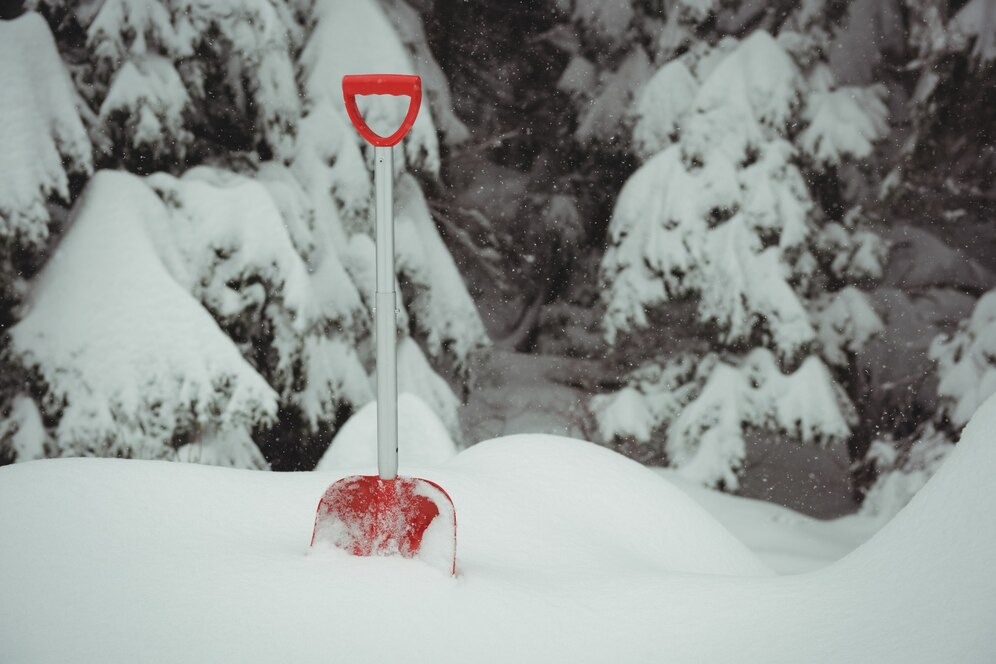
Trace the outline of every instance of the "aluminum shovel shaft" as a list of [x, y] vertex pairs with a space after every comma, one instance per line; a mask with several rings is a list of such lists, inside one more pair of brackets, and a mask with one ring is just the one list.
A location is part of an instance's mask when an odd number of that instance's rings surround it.
[[376, 275], [375, 320], [377, 405], [378, 474], [381, 479], [388, 480], [396, 478], [398, 469], [398, 403], [397, 380], [396, 308], [393, 207], [393, 146], [376, 146], [375, 151], [376, 227]]

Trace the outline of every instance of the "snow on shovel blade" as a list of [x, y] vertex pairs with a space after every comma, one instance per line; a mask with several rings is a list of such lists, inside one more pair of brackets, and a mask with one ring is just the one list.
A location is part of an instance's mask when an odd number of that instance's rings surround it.
[[444, 490], [435, 483], [419, 478], [400, 477], [385, 480], [375, 476], [348, 476], [332, 484], [319, 502], [311, 546], [326, 542], [358, 556], [386, 556], [399, 555], [406, 558], [419, 557], [436, 566], [442, 566], [455, 576], [456, 523], [453, 503]]

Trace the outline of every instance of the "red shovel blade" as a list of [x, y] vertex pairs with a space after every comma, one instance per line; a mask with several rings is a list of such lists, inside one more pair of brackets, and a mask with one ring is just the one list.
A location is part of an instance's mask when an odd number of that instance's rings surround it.
[[453, 502], [443, 489], [436, 484], [425, 479], [401, 477], [385, 480], [375, 476], [348, 476], [332, 484], [326, 491], [318, 505], [312, 543], [328, 542], [357, 556], [383, 556], [398, 555], [410, 559], [423, 553], [424, 537], [433, 524], [433, 557], [446, 556], [450, 562], [451, 574], [455, 574], [456, 522]]

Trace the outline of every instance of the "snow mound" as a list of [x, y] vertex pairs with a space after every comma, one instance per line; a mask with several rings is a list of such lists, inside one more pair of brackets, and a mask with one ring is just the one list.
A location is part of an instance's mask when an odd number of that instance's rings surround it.
[[[481, 555], [507, 566], [559, 575], [585, 572], [614, 574], [618, 569], [679, 573], [762, 576], [771, 572], [691, 498], [636, 462], [594, 444], [551, 435], [523, 434], [485, 441], [464, 451], [445, 467], [448, 473], [429, 477], [447, 489], [458, 508], [460, 557]], [[489, 514], [487, 519], [472, 518], [478, 514]]]
[[[401, 393], [398, 402], [398, 451], [402, 474], [409, 465], [435, 466], [456, 455], [456, 447], [444, 424], [432, 409], [421, 399], [411, 393]], [[377, 465], [377, 403], [373, 401], [367, 404], [349, 419], [338, 432], [316, 467], [316, 471], [328, 471], [340, 469], [349, 469], [367, 473], [375, 473]]]
[[990, 433], [996, 426], [996, 398], [987, 401], [935, 477], [881, 532], [841, 561], [814, 573], [774, 578], [743, 545], [676, 486], [637, 464], [594, 445], [551, 436], [517, 436], [485, 442], [422, 474], [448, 491], [458, 512], [458, 580], [416, 560], [356, 558], [337, 551], [308, 552], [316, 502], [337, 473], [274, 474], [166, 463], [94, 459], [44, 460], [0, 468], [0, 532], [5, 533], [0, 555], [0, 638], [8, 661], [130, 662], [147, 660], [150, 652], [164, 661], [256, 662], [399, 661], [638, 662], [879, 662], [883, 663], [990, 662], [996, 643], [991, 624], [996, 613], [996, 529], [990, 528], [996, 455]]

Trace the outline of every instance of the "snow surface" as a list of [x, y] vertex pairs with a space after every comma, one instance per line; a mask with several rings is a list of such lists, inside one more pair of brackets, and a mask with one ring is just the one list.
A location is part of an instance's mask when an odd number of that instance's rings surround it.
[[[808, 574], [774, 577], [754, 554], [674, 483], [612, 452], [580, 441], [537, 435], [512, 437], [484, 442], [433, 468], [402, 468], [404, 473], [437, 481], [455, 500], [458, 526], [458, 579], [415, 560], [355, 558], [334, 550], [308, 550], [316, 502], [338, 473], [271, 474], [156, 462], [83, 459], [39, 461], [0, 468], [0, 533], [0, 643], [9, 662], [255, 662], [400, 661], [639, 662], [989, 662], [996, 651], [996, 577], [990, 564], [996, 552], [996, 529], [990, 528], [996, 449], [989, 439], [996, 422], [996, 399], [983, 405], [943, 467], [903, 511], [876, 535], [836, 563]], [[745, 501], [727, 510], [727, 520], [750, 507]]]
[[[398, 400], [398, 444], [399, 464], [423, 466], [439, 464], [456, 455], [457, 449], [442, 421], [426, 403], [411, 393], [402, 392]], [[377, 468], [377, 402], [373, 401], [367, 404], [348, 420], [337, 433], [330, 446], [316, 466], [316, 471], [332, 471], [340, 469], [350, 469], [359, 474], [374, 474]]]

